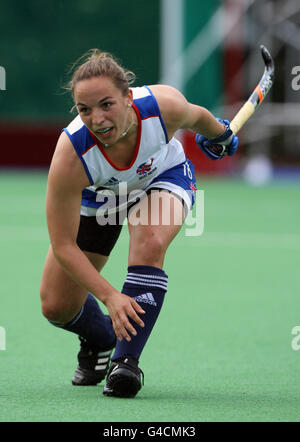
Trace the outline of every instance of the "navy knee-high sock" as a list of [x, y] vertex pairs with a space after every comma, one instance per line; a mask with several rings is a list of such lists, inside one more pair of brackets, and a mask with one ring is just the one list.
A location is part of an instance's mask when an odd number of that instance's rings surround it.
[[132, 323], [137, 332], [137, 336], [131, 336], [131, 341], [129, 342], [124, 339], [121, 341], [117, 340], [116, 348], [112, 360], [115, 360], [126, 355], [130, 355], [138, 360], [143, 349], [148, 339], [160, 312], [167, 289], [167, 284], [168, 278], [164, 271], [158, 268], [150, 266], [129, 266], [127, 277], [122, 292], [136, 300], [141, 306], [145, 312], [141, 317], [145, 325], [143, 328], [139, 326], [131, 320]]
[[52, 321], [48, 321], [54, 325], [65, 330], [72, 332], [84, 338], [90, 346], [104, 351], [112, 347], [115, 340], [115, 335], [110, 317], [102, 312], [97, 301], [91, 294], [88, 294], [87, 300], [77, 315], [69, 322], [65, 324], [61, 324]]

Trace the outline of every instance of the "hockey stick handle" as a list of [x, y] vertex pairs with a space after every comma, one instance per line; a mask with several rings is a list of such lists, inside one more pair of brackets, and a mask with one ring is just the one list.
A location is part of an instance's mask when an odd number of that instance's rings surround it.
[[254, 105], [249, 101], [247, 101], [238, 112], [236, 115], [232, 120], [230, 124], [230, 128], [234, 134], [237, 134], [238, 132], [244, 125], [252, 115], [254, 113], [255, 109]]
[[273, 58], [265, 46], [261, 45], [260, 47], [262, 55], [265, 65], [265, 69], [260, 81], [246, 102], [241, 108], [230, 123], [230, 128], [235, 135], [243, 126], [252, 115], [256, 109], [262, 102], [268, 93], [273, 84], [274, 80], [274, 72], [275, 70]]

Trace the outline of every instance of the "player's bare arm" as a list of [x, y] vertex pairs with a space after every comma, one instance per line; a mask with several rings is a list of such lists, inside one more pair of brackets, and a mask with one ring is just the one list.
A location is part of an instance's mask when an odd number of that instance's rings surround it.
[[230, 121], [216, 118], [205, 108], [188, 102], [184, 96], [176, 89], [172, 87], [164, 85], [150, 86], [155, 93], [169, 137], [170, 139], [178, 129], [189, 129], [196, 132], [196, 143], [206, 156], [213, 160], [222, 159], [226, 154], [232, 156], [236, 151], [238, 147], [238, 138], [235, 136], [230, 128]]
[[223, 133], [225, 129], [223, 124], [216, 120], [216, 118], [205, 108], [188, 102], [182, 93], [173, 87], [166, 85], [154, 85], [149, 87], [156, 96], [160, 109], [169, 137], [170, 139], [178, 129], [189, 129], [195, 132], [199, 132], [209, 138], [213, 138], [218, 136]]
[[136, 331], [130, 323], [128, 317], [132, 318], [138, 325], [143, 326], [143, 322], [136, 313], [143, 313], [142, 308], [132, 299], [126, 295], [120, 293], [103, 278], [76, 244], [76, 240], [80, 219], [80, 209], [82, 190], [90, 184], [80, 161], [76, 154], [72, 145], [66, 134], [62, 133], [58, 141], [57, 147], [50, 167], [47, 190], [46, 208], [47, 212], [47, 220], [51, 244], [56, 258], [64, 269], [75, 282], [93, 294], [106, 305], [110, 314], [116, 334], [119, 339], [123, 338], [130, 340], [129, 332], [135, 335]]

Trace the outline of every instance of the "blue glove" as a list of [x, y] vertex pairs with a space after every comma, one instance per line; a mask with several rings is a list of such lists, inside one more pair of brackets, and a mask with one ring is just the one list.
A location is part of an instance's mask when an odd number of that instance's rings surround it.
[[198, 146], [203, 152], [206, 156], [212, 160], [216, 160], [221, 159], [226, 155], [231, 156], [235, 153], [238, 147], [238, 136], [234, 135], [230, 127], [230, 123], [228, 120], [224, 120], [217, 118], [218, 121], [226, 126], [225, 132], [217, 138], [210, 139], [200, 134], [196, 134], [195, 140]]

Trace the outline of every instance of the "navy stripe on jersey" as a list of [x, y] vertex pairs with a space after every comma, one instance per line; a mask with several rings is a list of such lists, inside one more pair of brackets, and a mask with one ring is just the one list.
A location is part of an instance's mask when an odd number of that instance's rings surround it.
[[166, 144], [169, 142], [166, 130], [163, 122], [158, 104], [155, 98], [150, 89], [146, 86], [144, 87], [148, 90], [151, 95], [146, 96], [146, 97], [134, 99], [134, 103], [137, 107], [139, 111], [142, 120], [151, 117], [159, 117], [165, 136], [166, 140]]
[[95, 143], [87, 127], [83, 124], [81, 128], [72, 134], [70, 134], [66, 131], [70, 138], [78, 154], [79, 155], [83, 155], [88, 149], [88, 147], [92, 147]]
[[88, 189], [84, 189], [82, 192], [82, 200], [81, 204], [84, 206], [92, 207], [94, 208], [98, 208], [102, 205], [100, 203], [96, 201], [97, 195], [97, 193], [92, 191]]
[[166, 140], [166, 145], [169, 141], [168, 136], [165, 126], [165, 125], [162, 118], [158, 104], [156, 99], [152, 92], [148, 86], [145, 86], [145, 87], [149, 92], [151, 95], [155, 104], [156, 111], [158, 115], [164, 132]]
[[[86, 126], [82, 126], [80, 130], [76, 131], [72, 136], [66, 128], [63, 129], [70, 139], [78, 156], [81, 161], [83, 165], [90, 182], [91, 185], [95, 183], [90, 173], [86, 163], [82, 156], [84, 152], [88, 150], [85, 140], [87, 140], [87, 130]], [[87, 145], [91, 147], [95, 145], [91, 137], [91, 142]], [[82, 143], [78, 140], [83, 139]]]
[[[107, 203], [108, 199], [109, 198], [104, 195], [102, 196], [98, 202], [97, 199], [97, 193], [86, 188], [82, 191], [82, 200], [81, 204], [84, 206], [95, 208], [99, 208], [103, 205]], [[116, 194], [115, 193], [114, 199], [115, 198], [116, 206], [117, 208], [120, 204], [120, 196]], [[121, 198], [121, 203], [124, 203], [124, 195], [122, 195]], [[112, 190], [108, 189], [112, 192], [114, 192]], [[128, 200], [128, 195], [126, 197]]]
[[159, 116], [154, 102], [151, 97], [152, 96], [146, 96], [146, 97], [134, 99], [134, 103], [138, 109], [142, 120], [151, 117], [157, 117]]

